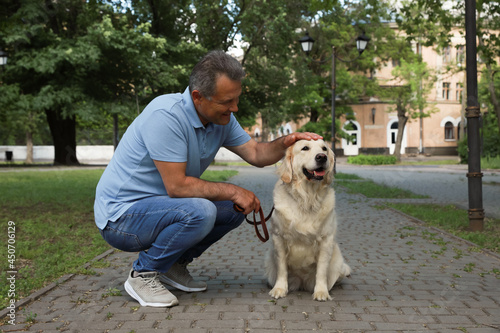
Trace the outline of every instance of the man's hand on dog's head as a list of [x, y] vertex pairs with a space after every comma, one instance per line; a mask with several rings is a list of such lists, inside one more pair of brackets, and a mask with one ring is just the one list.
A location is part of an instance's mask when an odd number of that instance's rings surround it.
[[309, 132], [296, 132], [285, 137], [283, 143], [285, 146], [285, 148], [287, 148], [294, 144], [296, 142], [300, 140], [314, 140], [323, 139], [323, 137], [315, 133]]

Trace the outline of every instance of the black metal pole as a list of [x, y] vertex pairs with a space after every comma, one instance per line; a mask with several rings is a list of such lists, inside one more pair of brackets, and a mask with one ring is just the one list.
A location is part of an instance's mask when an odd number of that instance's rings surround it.
[[480, 109], [478, 100], [477, 83], [477, 65], [476, 58], [477, 54], [476, 43], [476, 0], [465, 0], [466, 45], [467, 99], [466, 117], [467, 119], [468, 155], [468, 185], [469, 207], [468, 213], [469, 219], [469, 226], [472, 231], [479, 231], [483, 230], [484, 222], [484, 214], [482, 194], [482, 176], [480, 162], [480, 140], [479, 129]]
[[335, 74], [336, 69], [335, 48], [335, 46], [332, 46], [332, 63], [331, 84], [331, 99], [332, 97], [331, 106], [331, 110], [332, 122], [331, 126], [332, 140], [332, 150], [335, 154], [335, 100], [336, 96], [335, 92], [336, 88], [336, 72]]

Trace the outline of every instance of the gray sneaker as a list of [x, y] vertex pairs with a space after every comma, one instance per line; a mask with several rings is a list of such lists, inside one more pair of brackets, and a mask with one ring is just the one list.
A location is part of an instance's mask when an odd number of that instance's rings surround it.
[[133, 277], [134, 270], [131, 270], [128, 278], [125, 284], [125, 289], [130, 296], [139, 302], [142, 306], [161, 307], [170, 307], [179, 304], [177, 299], [159, 280], [159, 272], [143, 272], [137, 273], [137, 277]]
[[187, 269], [187, 262], [184, 264], [176, 263], [170, 268], [168, 272], [164, 273], [160, 273], [159, 278], [160, 281], [171, 286], [183, 291], [192, 292], [203, 291], [207, 289], [207, 284], [203, 281], [195, 281]]

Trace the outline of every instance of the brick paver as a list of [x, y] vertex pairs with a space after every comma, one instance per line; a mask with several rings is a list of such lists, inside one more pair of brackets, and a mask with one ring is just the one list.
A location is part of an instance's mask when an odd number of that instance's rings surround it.
[[[338, 239], [346, 259], [354, 273], [331, 291], [333, 301], [317, 302], [306, 292], [292, 292], [285, 299], [274, 300], [268, 295], [269, 289], [263, 275], [263, 260], [267, 246], [256, 238], [252, 225], [243, 225], [210, 248], [204, 255], [189, 266], [192, 273], [208, 283], [207, 292], [190, 293], [173, 290], [181, 305], [171, 308], [157, 308], [141, 307], [124, 291], [123, 284], [136, 254], [114, 251], [92, 267], [96, 275], [75, 275], [16, 312], [16, 325], [3, 325], [0, 329], [4, 331], [71, 332], [289, 332], [319, 331], [324, 332], [347, 332], [351, 331], [376, 332], [433, 331], [438, 332], [500, 332], [500, 260], [496, 255], [478, 251], [474, 246], [434, 229], [425, 227], [390, 209], [381, 209], [379, 200], [372, 200], [337, 190], [337, 210], [339, 225]], [[272, 188], [276, 180], [273, 169], [240, 168], [240, 174], [231, 181], [253, 190], [260, 198], [267, 213], [271, 207]], [[34, 322], [26, 323], [27, 319], [36, 315]]]

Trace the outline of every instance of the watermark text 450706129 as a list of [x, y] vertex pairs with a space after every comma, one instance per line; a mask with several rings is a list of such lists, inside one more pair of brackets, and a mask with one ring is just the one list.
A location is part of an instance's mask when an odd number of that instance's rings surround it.
[[9, 300], [9, 304], [7, 307], [9, 311], [7, 316], [9, 317], [8, 323], [15, 326], [16, 312], [15, 306], [16, 298], [16, 276], [17, 272], [16, 267], [16, 229], [15, 222], [9, 221], [7, 224], [7, 233], [8, 237], [7, 246], [7, 264], [8, 268], [7, 273], [7, 285], [9, 286], [7, 296]]

